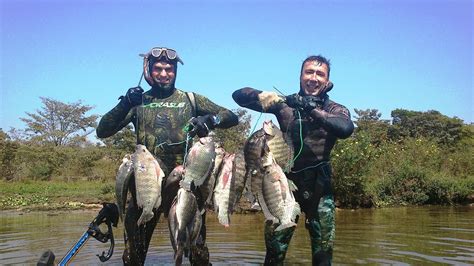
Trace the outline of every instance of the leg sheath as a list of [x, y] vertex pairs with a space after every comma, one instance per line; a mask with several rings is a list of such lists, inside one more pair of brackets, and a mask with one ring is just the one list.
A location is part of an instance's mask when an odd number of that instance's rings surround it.
[[265, 260], [265, 265], [283, 265], [283, 261], [284, 261], [289, 244], [295, 230], [295, 227], [286, 228], [280, 231], [275, 231], [275, 228], [279, 225], [277, 224], [266, 223], [264, 232], [265, 236], [266, 253]]

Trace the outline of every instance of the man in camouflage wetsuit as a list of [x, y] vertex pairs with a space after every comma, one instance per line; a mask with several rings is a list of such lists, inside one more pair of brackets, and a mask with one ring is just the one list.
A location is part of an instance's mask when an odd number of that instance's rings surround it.
[[[149, 53], [142, 55], [144, 59], [144, 65], [143, 74], [151, 89], [144, 93], [141, 87], [130, 88], [115, 107], [103, 116], [98, 125], [97, 134], [98, 138], [106, 138], [111, 136], [132, 122], [137, 136], [137, 143], [145, 145], [160, 161], [166, 177], [178, 165], [183, 164], [183, 159], [186, 147], [186, 133], [182, 130], [187, 126], [191, 126], [190, 136], [205, 137], [213, 128], [228, 128], [238, 123], [238, 118], [233, 112], [217, 105], [205, 97], [197, 94], [189, 94], [175, 87], [178, 62], [183, 63], [175, 51], [171, 49], [157, 47], [152, 49]], [[134, 180], [130, 181], [129, 187], [133, 200], [129, 203], [125, 218], [125, 248], [122, 261], [127, 265], [143, 265], [154, 229], [162, 211], [167, 216], [172, 200], [176, 194], [179, 187], [178, 181], [170, 178], [164, 181], [162, 195], [163, 201], [159, 210], [155, 210], [155, 216], [150, 221], [143, 225], [137, 227], [137, 221], [141, 213], [137, 206]], [[209, 264], [209, 254], [205, 242], [205, 225], [203, 222], [198, 248], [191, 253], [192, 264], [203, 265]]]
[[[330, 265], [332, 260], [333, 242], [335, 231], [335, 206], [331, 185], [331, 178], [330, 153], [338, 138], [347, 138], [352, 134], [354, 127], [347, 108], [330, 100], [326, 92], [332, 89], [332, 84], [329, 80], [330, 64], [328, 60], [321, 56], [310, 56], [304, 60], [301, 68], [300, 81], [300, 92], [283, 98], [272, 92], [264, 92], [251, 88], [243, 88], [233, 93], [233, 98], [240, 106], [249, 108], [256, 111], [271, 113], [275, 115], [283, 132], [286, 132], [294, 147], [295, 153], [300, 151], [302, 138], [302, 147], [287, 178], [294, 181], [298, 188], [294, 196], [305, 214], [305, 226], [310, 234], [313, 265]], [[265, 236], [266, 250], [265, 265], [279, 265], [283, 264], [288, 246], [295, 229], [294, 227], [275, 232], [277, 225], [267, 222], [265, 226]]]

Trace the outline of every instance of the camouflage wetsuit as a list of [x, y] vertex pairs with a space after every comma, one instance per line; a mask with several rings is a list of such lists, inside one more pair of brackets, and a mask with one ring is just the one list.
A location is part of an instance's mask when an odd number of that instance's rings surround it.
[[[166, 176], [178, 165], [182, 164], [186, 146], [186, 135], [183, 130], [190, 118], [210, 114], [217, 115], [220, 119], [219, 128], [226, 128], [236, 125], [238, 121], [237, 116], [232, 112], [215, 104], [205, 97], [194, 93], [194, 109], [190, 97], [183, 91], [174, 88], [167, 90], [153, 88], [143, 94], [143, 104], [130, 109], [124, 102], [124, 99], [116, 106], [102, 117], [97, 129], [98, 137], [103, 138], [111, 136], [132, 122], [137, 134], [137, 143], [145, 145], [162, 163], [162, 167]], [[128, 265], [144, 265], [149, 244], [154, 229], [159, 219], [161, 212], [167, 213], [179, 187], [176, 180], [166, 180], [162, 194], [162, 205], [150, 221], [143, 225], [137, 227], [137, 221], [142, 211], [137, 208], [134, 179], [132, 178], [129, 185], [133, 200], [129, 203], [125, 219], [125, 248], [123, 256], [124, 263]], [[205, 238], [205, 223], [202, 224], [200, 249], [197, 250], [198, 255], [192, 256], [195, 264], [206, 264], [209, 260], [209, 255], [204, 242]]]
[[[303, 140], [303, 147], [288, 177], [296, 183], [298, 189], [294, 195], [305, 214], [305, 225], [309, 232], [311, 240], [312, 258], [314, 265], [331, 263], [334, 236], [335, 232], [335, 208], [331, 184], [331, 178], [330, 153], [338, 138], [348, 138], [352, 133], [354, 128], [347, 108], [330, 100], [327, 95], [323, 96], [324, 102], [320, 108], [326, 112], [327, 116], [323, 120], [313, 113], [301, 112], [299, 117], [295, 109], [291, 108], [285, 103], [279, 103], [275, 104], [265, 111], [275, 115], [283, 132], [287, 134], [293, 142], [295, 153], [300, 150], [301, 136]], [[273, 232], [277, 225], [265, 224], [265, 240], [267, 252], [265, 259], [265, 265], [278, 265], [283, 263], [289, 243], [296, 227], [285, 229], [279, 232]], [[233, 98], [239, 105], [259, 112], [263, 111], [257, 95], [262, 92], [251, 88], [243, 88], [232, 93]]]

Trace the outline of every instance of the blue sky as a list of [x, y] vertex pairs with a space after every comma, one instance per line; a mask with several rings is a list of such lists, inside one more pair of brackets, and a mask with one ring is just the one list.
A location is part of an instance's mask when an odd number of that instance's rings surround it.
[[[378, 109], [384, 118], [390, 118], [390, 112], [397, 108], [420, 111], [437, 110], [450, 117], [456, 116], [469, 123], [474, 121], [473, 96], [473, 2], [468, 0], [410, 0], [300, 1], [296, 0], [184, 1], [143, 1], [121, 0], [116, 1], [2, 0], [0, 4], [1, 53], [0, 78], [0, 128], [7, 132], [11, 127], [24, 128], [24, 123], [18, 119], [41, 107], [40, 96], [67, 102], [82, 100], [84, 104], [95, 106], [91, 113], [102, 115], [113, 107], [128, 88], [137, 85], [142, 69], [142, 58], [137, 55], [155, 46], [176, 48], [185, 65], [179, 66], [176, 84], [178, 88], [207, 96], [216, 103], [231, 109], [237, 108], [231, 97], [232, 92], [242, 87], [249, 86], [262, 90], [272, 90], [273, 85], [288, 95], [298, 91], [301, 62], [309, 55], [321, 54], [332, 60], [331, 79], [335, 85], [329, 97], [349, 108], [354, 116], [354, 109]], [[147, 90], [148, 86], [144, 80], [141, 85]], [[270, 119], [273, 115], [265, 115], [263, 119]]]

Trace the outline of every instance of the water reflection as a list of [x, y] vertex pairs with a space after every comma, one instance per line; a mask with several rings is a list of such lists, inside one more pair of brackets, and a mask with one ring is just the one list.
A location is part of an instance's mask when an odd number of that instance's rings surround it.
[[[364, 264], [430, 265], [437, 264], [470, 265], [474, 264], [474, 207], [417, 207], [415, 208], [401, 208], [357, 210], [338, 210], [336, 217], [336, 236], [334, 258], [334, 264], [339, 265]], [[97, 213], [90, 211], [59, 212], [52, 215], [45, 212], [20, 213], [4, 211], [0, 218], [0, 264], [35, 264], [43, 251], [50, 248], [60, 259], [77, 240], [86, 229], [88, 224]], [[216, 215], [209, 214], [207, 218], [208, 232], [208, 244], [211, 255], [211, 260], [214, 265], [236, 264], [241, 265], [262, 264], [265, 254], [263, 235], [263, 215], [232, 215], [232, 225], [227, 229], [217, 223]], [[170, 244], [166, 220], [162, 220], [156, 228], [149, 251], [146, 264], [173, 264], [173, 251]], [[309, 238], [301, 218], [297, 229], [290, 245], [286, 260], [287, 264], [310, 264], [311, 260]], [[92, 239], [82, 248], [73, 264], [101, 264], [95, 255], [107, 250], [109, 246]], [[123, 231], [121, 222], [118, 228], [113, 228], [116, 239], [115, 253], [106, 265], [121, 265], [121, 255], [123, 251]]]

